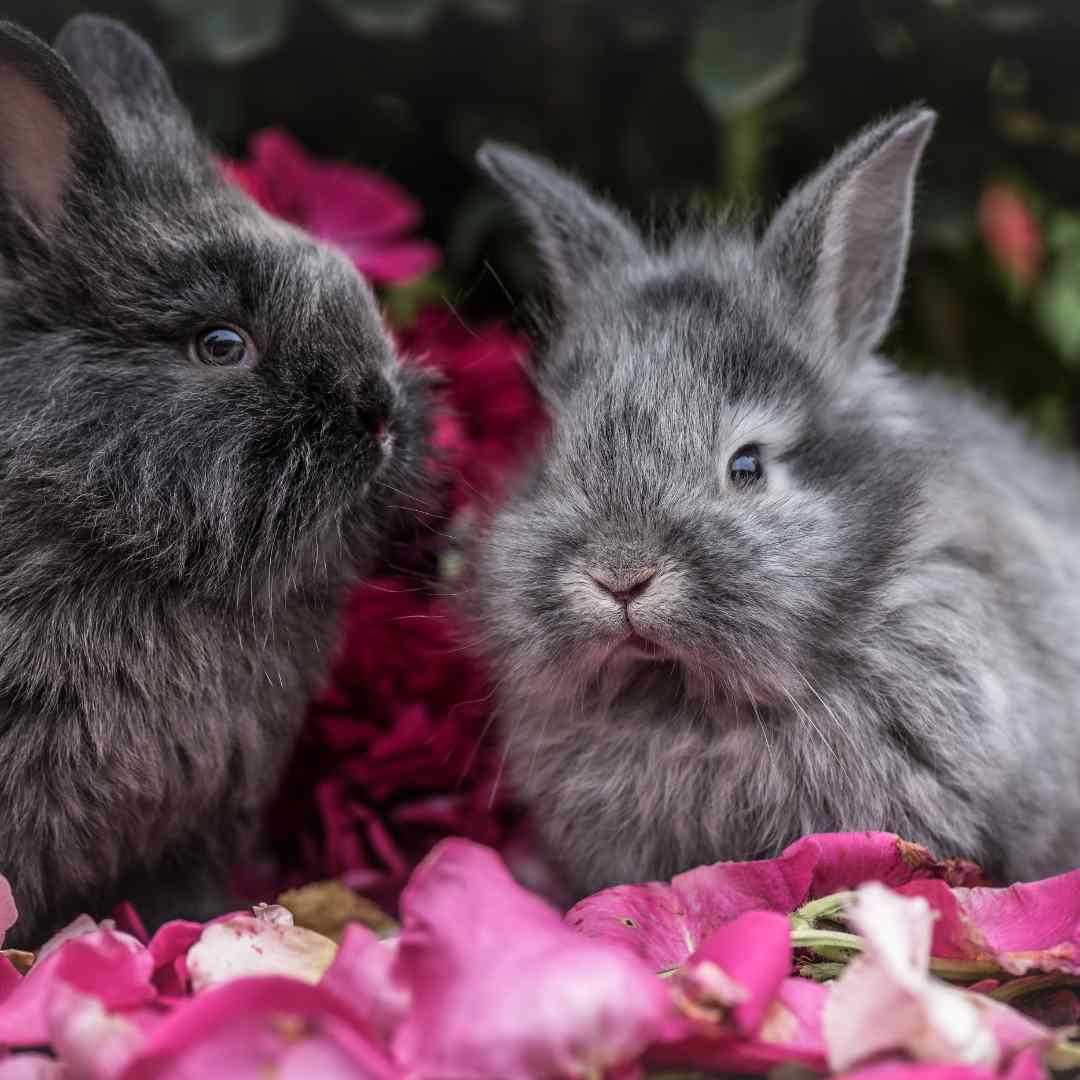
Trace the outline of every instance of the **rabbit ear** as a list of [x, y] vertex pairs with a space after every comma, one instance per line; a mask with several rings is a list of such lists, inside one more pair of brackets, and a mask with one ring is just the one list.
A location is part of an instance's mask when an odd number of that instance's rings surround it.
[[591, 194], [585, 187], [549, 164], [513, 147], [487, 142], [477, 154], [477, 162], [509, 198], [533, 231], [552, 283], [560, 299], [565, 303], [580, 289], [584, 279], [601, 266], [643, 253], [643, 246], [639, 236], [617, 211]]
[[107, 170], [116, 160], [116, 150], [103, 121], [65, 63], [47, 44], [17, 25], [0, 21], [0, 235], [8, 236], [12, 227], [29, 227], [40, 236], [48, 232], [63, 215], [65, 194], [70, 190], [76, 173], [92, 174]]
[[190, 116], [177, 98], [165, 69], [149, 44], [137, 34], [118, 21], [98, 15], [78, 15], [62, 27], [54, 47], [68, 62], [108, 125], [115, 140], [126, 155], [137, 156], [145, 149], [158, 149], [165, 143], [173, 153], [185, 147], [194, 148], [197, 142]]
[[902, 286], [910, 235], [915, 171], [937, 116], [929, 110], [914, 107], [873, 126], [854, 139], [785, 201], [767, 230], [761, 244], [762, 254], [788, 278], [811, 321], [821, 347], [851, 363], [880, 345], [895, 312]]

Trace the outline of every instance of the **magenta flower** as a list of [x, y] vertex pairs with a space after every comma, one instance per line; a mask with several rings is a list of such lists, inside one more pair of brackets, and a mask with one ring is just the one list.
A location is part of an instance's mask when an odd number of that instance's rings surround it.
[[442, 842], [415, 872], [401, 899], [402, 934], [395, 974], [411, 993], [411, 1008], [393, 1038], [395, 1057], [413, 1076], [521, 1078], [596, 1075], [631, 1061], [664, 1032], [672, 1017], [668, 989], [628, 950], [585, 939], [568, 928], [552, 908], [516, 885], [494, 852], [466, 841], [453, 839]]
[[546, 425], [540, 399], [527, 374], [526, 364], [532, 343], [496, 322], [474, 327], [466, 326], [447, 309], [429, 308], [421, 312], [414, 325], [401, 335], [401, 347], [415, 362], [440, 374], [445, 380], [439, 399], [442, 408], [437, 412], [433, 441], [451, 486], [449, 511], [454, 512], [467, 505], [487, 509], [487, 503], [500, 497], [522, 461], [541, 437]]
[[588, 936], [628, 944], [658, 972], [680, 966], [712, 931], [745, 912], [759, 910], [790, 913], [807, 901], [853, 887], [865, 881], [876, 880], [894, 886], [921, 879], [940, 879], [953, 884], [980, 882], [982, 873], [973, 864], [955, 860], [936, 860], [924, 847], [906, 842], [893, 834], [868, 832], [809, 836], [794, 843], [775, 859], [746, 862], [723, 862], [691, 870], [674, 878], [670, 884], [653, 883], [612, 887], [580, 902], [566, 915], [568, 923]]
[[318, 239], [342, 248], [363, 274], [376, 283], [398, 283], [412, 280], [431, 270], [439, 261], [438, 249], [424, 241], [404, 238], [420, 221], [419, 207], [397, 184], [382, 176], [354, 165], [318, 159], [307, 154], [297, 141], [280, 129], [265, 129], [250, 139], [248, 161], [222, 161], [225, 177], [244, 190], [268, 212], [300, 227]]
[[922, 895], [938, 915], [933, 927], [933, 956], [995, 961], [1005, 971], [1019, 976], [1029, 971], [1058, 972], [1080, 975], [1080, 869], [1041, 881], [1015, 884], [1007, 888], [948, 888], [943, 882], [929, 881], [912, 882], [899, 890], [906, 895]]

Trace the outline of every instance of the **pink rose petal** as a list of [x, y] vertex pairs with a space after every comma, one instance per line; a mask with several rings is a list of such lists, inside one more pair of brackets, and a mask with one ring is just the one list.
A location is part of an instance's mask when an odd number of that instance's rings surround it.
[[763, 1074], [782, 1063], [795, 1063], [820, 1072], [826, 1071], [826, 1051], [823, 1030], [823, 1011], [829, 992], [827, 986], [802, 977], [792, 977], [784, 980], [767, 1010], [756, 1034], [750, 1038], [718, 1028], [711, 1030], [701, 1025], [685, 1027], [681, 1038], [657, 1043], [647, 1052], [646, 1059], [652, 1066]]
[[949, 985], [929, 975], [933, 912], [924, 898], [901, 895], [876, 882], [861, 886], [847, 918], [864, 939], [864, 950], [833, 985], [825, 1012], [825, 1032], [831, 1068], [840, 1072], [887, 1052], [902, 1052], [918, 1060], [952, 1064], [971, 1064], [996, 1068], [1006, 1056], [1029, 1046], [1048, 1047], [1055, 1041], [1054, 1033], [1019, 1012], [988, 997]]
[[52, 1049], [79, 1080], [113, 1080], [120, 1075], [143, 1047], [147, 1034], [163, 1020], [163, 1013], [151, 1008], [109, 1011], [98, 997], [80, 992], [67, 983], [56, 981], [46, 1007], [49, 1029], [49, 1038]]
[[6, 878], [0, 875], [0, 945], [2, 945], [7, 931], [17, 921], [18, 913], [10, 885]]
[[63, 1064], [44, 1054], [32, 1053], [24, 1053], [4, 1058], [0, 1063], [0, 1080], [72, 1080], [71, 1075]]
[[400, 938], [380, 939], [368, 928], [352, 923], [347, 928], [336, 956], [319, 985], [348, 1003], [365, 1017], [384, 1044], [388, 1045], [395, 1030], [406, 1014], [409, 1004], [409, 992], [395, 979], [394, 970]]
[[122, 1074], [123, 1080], [264, 1080], [269, 1075], [288, 1080], [392, 1080], [400, 1075], [369, 1035], [363, 1017], [323, 988], [285, 977], [268, 976], [238, 979], [204, 992], [174, 1011], [148, 1035], [142, 1050]]
[[778, 912], [747, 912], [712, 933], [674, 977], [673, 983], [683, 998], [698, 1009], [707, 1009], [714, 1003], [726, 1009], [732, 1030], [746, 1037], [756, 1033], [785, 979], [791, 974], [792, 958], [789, 920]]
[[199, 939], [204, 929], [202, 924], [185, 920], [173, 920], [162, 925], [151, 938], [147, 948], [154, 962], [154, 982], [161, 994], [178, 995], [186, 993], [190, 983], [187, 965], [187, 952]]
[[0, 1045], [23, 1047], [45, 1045], [49, 1035], [48, 1006], [56, 991], [57, 983], [67, 983], [80, 992], [98, 998], [107, 1009], [127, 1008], [141, 1005], [154, 999], [156, 992], [152, 984], [153, 961], [146, 949], [128, 935], [105, 929], [67, 938], [42, 955], [0, 1006]]
[[329, 967], [337, 950], [336, 942], [308, 928], [294, 926], [291, 913], [276, 905], [266, 905], [256, 915], [237, 915], [207, 925], [196, 943], [187, 952], [187, 964], [192, 990], [197, 993], [209, 987], [241, 977], [260, 975], [281, 975], [311, 983], [317, 983]]
[[516, 885], [494, 852], [465, 840], [444, 840], [417, 869], [401, 900], [402, 935], [395, 975], [411, 991], [412, 1007], [394, 1036], [395, 1057], [411, 1071], [427, 1076], [497, 1076], [508, 1080], [531, 1077], [593, 1074], [632, 1060], [663, 1031], [671, 1015], [667, 988], [627, 950], [584, 939], [566, 927], [551, 908]]
[[969, 863], [935, 860], [925, 848], [901, 840], [892, 833], [816, 834], [793, 843], [778, 858], [746, 862], [723, 862], [691, 870], [674, 878], [670, 884], [625, 885], [607, 889], [578, 903], [567, 915], [567, 922], [589, 936], [629, 945], [659, 972], [681, 965], [711, 931], [746, 911], [769, 910], [789, 914], [808, 900], [852, 888], [864, 881], [875, 880], [895, 885], [921, 878], [942, 877], [953, 882], [978, 879], [979, 870]]
[[939, 915], [935, 923], [932, 952], [936, 956], [995, 961], [1010, 974], [1021, 975], [1031, 971], [1080, 973], [1080, 869], [1041, 881], [1015, 884], [1007, 888], [949, 888], [939, 881], [912, 882], [899, 890], [907, 895], [922, 895]]

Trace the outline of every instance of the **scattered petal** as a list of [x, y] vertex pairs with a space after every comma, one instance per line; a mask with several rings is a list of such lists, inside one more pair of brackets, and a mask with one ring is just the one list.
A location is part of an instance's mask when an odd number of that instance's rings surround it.
[[659, 972], [680, 966], [712, 930], [745, 912], [764, 909], [789, 914], [808, 900], [855, 887], [865, 881], [882, 881], [891, 886], [925, 878], [941, 878], [951, 881], [979, 879], [980, 873], [973, 864], [952, 860], [936, 861], [925, 848], [901, 840], [893, 834], [868, 832], [814, 835], [795, 842], [775, 859], [746, 862], [723, 862], [691, 870], [674, 878], [669, 885], [657, 884], [614, 886], [580, 902], [567, 914], [567, 922], [589, 936], [629, 945]]
[[0, 945], [2, 945], [7, 932], [10, 928], [17, 921], [18, 913], [10, 885], [4, 876], [0, 874]]
[[744, 1036], [756, 1035], [785, 978], [791, 974], [792, 954], [789, 920], [778, 912], [747, 912], [713, 932], [671, 981], [678, 998], [695, 1015], [711, 1015], [713, 1020]]
[[1006, 888], [949, 888], [936, 881], [913, 882], [899, 890], [908, 895], [922, 895], [938, 915], [934, 928], [932, 952], [936, 956], [995, 961], [1006, 971], [1018, 976], [1030, 971], [1059, 972], [1080, 975], [1080, 869], [1040, 881], [1015, 884]]
[[65, 983], [83, 993], [95, 997], [108, 1009], [137, 1007], [155, 999], [156, 992], [152, 984], [153, 962], [149, 952], [129, 935], [107, 929], [95, 929], [69, 937], [45, 951], [0, 1006], [0, 1045], [11, 1047], [32, 1047], [46, 1045], [49, 1035], [48, 1005], [58, 991], [57, 983]]
[[207, 925], [196, 943], [187, 952], [187, 967], [193, 991], [197, 993], [209, 987], [241, 977], [259, 975], [282, 975], [311, 983], [319, 982], [333, 960], [338, 947], [331, 939], [308, 929], [294, 926], [291, 913], [279, 905], [263, 905], [260, 914], [238, 915]]
[[347, 927], [339, 950], [321, 982], [321, 986], [345, 1001], [367, 1018], [375, 1033], [385, 1045], [389, 1045], [394, 1032], [406, 1014], [410, 1000], [409, 992], [399, 981], [394, 972], [400, 938], [381, 939], [367, 928], [354, 924]]
[[494, 852], [467, 841], [453, 839], [442, 842], [417, 870], [401, 899], [402, 935], [395, 975], [411, 992], [412, 1007], [394, 1037], [395, 1055], [407, 1068], [422, 1075], [498, 1076], [510, 1080], [528, 1077], [596, 1074], [631, 1060], [662, 1032], [671, 1015], [667, 987], [627, 950], [583, 939], [564, 925], [554, 910], [516, 885]]
[[393, 1080], [399, 1073], [368, 1034], [363, 1018], [345, 1003], [322, 988], [290, 978], [267, 976], [238, 979], [203, 992], [167, 1017], [147, 1036], [141, 1051], [123, 1073], [123, 1080], [203, 1080], [211, 1076], [234, 1080], [262, 1080], [271, 1075], [287, 1080]]
[[842, 1072], [885, 1052], [904, 1052], [919, 1061], [979, 1065], [994, 1069], [1005, 1055], [1027, 1046], [1050, 1046], [1055, 1039], [1052, 1032], [1022, 1014], [987, 997], [950, 986], [929, 975], [933, 914], [925, 898], [900, 895], [875, 882], [860, 887], [847, 918], [864, 940], [864, 953], [853, 961], [834, 984], [825, 1010], [825, 1032], [831, 1068]]

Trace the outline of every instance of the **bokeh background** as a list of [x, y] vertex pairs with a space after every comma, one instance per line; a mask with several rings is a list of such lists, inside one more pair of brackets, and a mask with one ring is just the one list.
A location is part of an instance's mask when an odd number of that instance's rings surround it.
[[[467, 317], [520, 316], [539, 288], [529, 247], [505, 208], [480, 182], [470, 161], [483, 137], [513, 140], [556, 159], [641, 215], [674, 204], [729, 201], [763, 210], [850, 133], [881, 113], [919, 99], [940, 111], [940, 122], [923, 170], [909, 286], [892, 345], [903, 364], [952, 371], [1021, 409], [1052, 439], [1080, 441], [1080, 4], [1073, 0], [276, 0], [100, 0], [95, 9], [126, 19], [148, 37], [166, 58], [182, 96], [223, 151], [239, 156], [250, 133], [269, 125], [282, 125], [314, 153], [358, 162], [398, 180], [424, 207], [423, 233], [444, 251], [442, 267], [413, 290], [443, 296]], [[4, 11], [50, 39], [66, 17], [87, 6], [79, 0], [13, 0]]]

